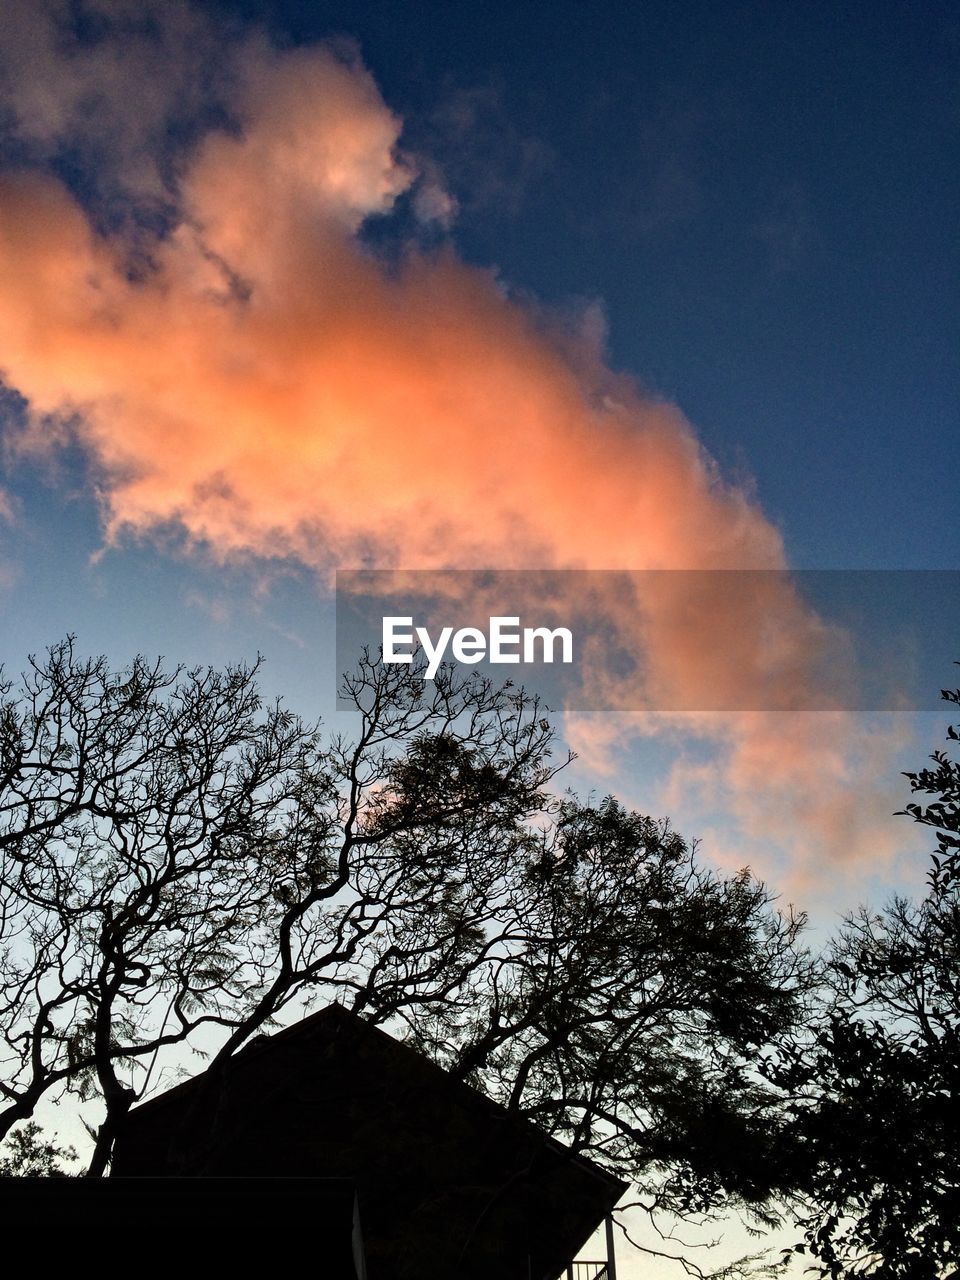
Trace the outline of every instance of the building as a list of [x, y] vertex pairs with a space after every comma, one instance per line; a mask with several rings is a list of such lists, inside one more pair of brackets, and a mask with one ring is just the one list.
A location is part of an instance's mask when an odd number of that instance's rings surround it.
[[[198, 1076], [132, 1110], [113, 1160], [112, 1176], [131, 1186], [139, 1178], [291, 1179], [304, 1206], [304, 1179], [323, 1179], [325, 1233], [338, 1250], [353, 1240], [354, 1274], [374, 1280], [551, 1280], [570, 1274], [581, 1280], [612, 1276], [603, 1262], [571, 1268], [571, 1260], [626, 1190], [623, 1183], [390, 1036], [335, 1004], [274, 1035], [259, 1037], [230, 1061], [223, 1084], [214, 1091]], [[355, 1192], [360, 1231], [339, 1192], [330, 1189], [347, 1185]]]

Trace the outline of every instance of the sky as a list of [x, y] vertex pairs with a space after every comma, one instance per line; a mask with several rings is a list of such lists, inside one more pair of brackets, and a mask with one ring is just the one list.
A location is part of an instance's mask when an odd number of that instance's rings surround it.
[[[922, 888], [927, 843], [893, 812], [908, 799], [900, 770], [918, 766], [943, 737], [944, 713], [782, 711], [785, 694], [820, 686], [829, 627], [779, 570], [956, 570], [960, 557], [958, 508], [957, 155], [960, 18], [950, 3], [486, 4], [6, 0], [0, 44], [0, 655], [8, 672], [67, 633], [120, 666], [138, 652], [215, 665], [263, 653], [265, 688], [336, 728], [333, 578], [338, 569], [777, 570], [758, 605], [736, 576], [712, 579], [692, 634], [667, 587], [645, 602], [643, 688], [630, 688], [647, 713], [558, 707], [564, 739], [580, 754], [569, 783], [672, 819], [722, 869], [749, 864], [828, 928], [859, 901]], [[952, 627], [929, 602], [909, 573], [895, 580], [889, 605], [929, 632]], [[597, 587], [593, 621], [618, 640], [635, 639], [637, 616], [616, 593]], [[920, 703], [929, 709], [955, 674], [939, 650]], [[722, 691], [727, 712], [697, 710], [704, 683]]]

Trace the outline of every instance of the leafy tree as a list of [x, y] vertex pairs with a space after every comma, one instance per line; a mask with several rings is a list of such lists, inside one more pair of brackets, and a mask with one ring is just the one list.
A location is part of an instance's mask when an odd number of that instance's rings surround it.
[[50, 1089], [99, 1098], [106, 1110], [90, 1172], [102, 1174], [124, 1113], [149, 1084], [158, 1052], [210, 1027], [223, 1029], [210, 1075], [253, 1033], [295, 999], [319, 988], [385, 1018], [408, 1002], [438, 1000], [469, 971], [469, 957], [500, 916], [519, 845], [529, 838], [523, 821], [544, 804], [552, 731], [534, 698], [451, 675], [425, 685], [419, 672], [364, 660], [345, 686], [360, 718], [358, 737], [321, 749], [317, 733], [280, 706], [263, 707], [252, 667], [169, 672], [138, 657], [129, 669], [113, 673], [104, 658], [80, 659], [69, 639], [32, 664], [18, 696], [7, 681], [0, 710], [0, 1084], [0, 1133], [26, 1117]]
[[14, 1128], [8, 1133], [5, 1143], [7, 1154], [0, 1153], [0, 1177], [52, 1177], [69, 1176], [69, 1170], [64, 1166], [77, 1160], [76, 1151], [71, 1147], [63, 1147], [54, 1139], [45, 1138], [39, 1124], [31, 1120]]
[[[919, 799], [904, 811], [939, 834], [925, 898], [917, 904], [898, 897], [879, 915], [863, 910], [848, 919], [833, 947], [830, 964], [833, 998], [813, 1043], [795, 1050], [779, 1074], [779, 1082], [798, 1091], [795, 1129], [805, 1154], [807, 1191], [802, 1250], [813, 1256], [821, 1274], [833, 1277], [871, 1276], [881, 1280], [937, 1280], [957, 1274], [960, 1249], [960, 834], [960, 763], [941, 749], [932, 756], [934, 767], [905, 775]], [[960, 703], [960, 691], [942, 691], [946, 701]], [[960, 740], [956, 727], [949, 727], [949, 742]]]
[[414, 1017], [415, 1036], [446, 1066], [636, 1185], [638, 1205], [657, 1223], [673, 1215], [710, 1217], [744, 1206], [768, 1224], [770, 1200], [789, 1188], [779, 1144], [778, 1096], [754, 1071], [757, 1054], [788, 1031], [802, 1015], [814, 970], [797, 940], [804, 920], [773, 911], [767, 891], [745, 871], [726, 879], [699, 865], [695, 852], [666, 824], [626, 810], [610, 797], [595, 806], [565, 799], [526, 867], [527, 903], [512, 932], [490, 949], [471, 979], [471, 999]]
[[[759, 1212], [785, 1188], [777, 1094], [754, 1070], [755, 1059], [802, 1016], [812, 970], [797, 940], [802, 921], [777, 914], [765, 889], [745, 872], [726, 879], [706, 870], [670, 826], [625, 810], [612, 799], [589, 804], [556, 795], [552, 727], [535, 697], [446, 667], [429, 683], [416, 666], [385, 665], [365, 654], [344, 683], [356, 730], [322, 745], [317, 732], [279, 706], [263, 707], [252, 668], [166, 672], [140, 658], [126, 671], [112, 673], [104, 659], [80, 660], [68, 640], [32, 666], [19, 695], [8, 684], [0, 714], [0, 1029], [5, 1052], [0, 1084], [7, 1124], [29, 1116], [41, 1095], [71, 1092], [98, 1099], [105, 1111], [90, 1172], [102, 1174], [127, 1110], [155, 1081], [159, 1054], [180, 1043], [211, 1050], [202, 1078], [215, 1091], [231, 1056], [254, 1034], [303, 1002], [339, 1000], [370, 1020], [399, 1030], [452, 1071], [635, 1182], [647, 1212], [713, 1213], [743, 1203]], [[193, 1167], [212, 1134], [200, 1124], [184, 1129], [184, 1165]], [[198, 1107], [215, 1126], [217, 1108]]]

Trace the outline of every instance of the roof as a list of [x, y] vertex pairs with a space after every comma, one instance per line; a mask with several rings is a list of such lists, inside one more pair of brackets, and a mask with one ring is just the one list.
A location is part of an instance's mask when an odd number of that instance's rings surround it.
[[554, 1280], [625, 1191], [625, 1184], [394, 1038], [336, 1004], [274, 1035], [256, 1039], [230, 1062], [223, 1086], [213, 1097], [199, 1076], [132, 1110], [114, 1156], [113, 1175], [314, 1176], [349, 1178], [356, 1186], [370, 1280], [454, 1277], [508, 1280]]

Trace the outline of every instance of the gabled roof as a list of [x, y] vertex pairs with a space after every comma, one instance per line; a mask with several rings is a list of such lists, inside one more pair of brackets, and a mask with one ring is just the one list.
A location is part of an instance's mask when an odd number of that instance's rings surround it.
[[315, 1176], [348, 1178], [356, 1185], [370, 1280], [452, 1280], [456, 1277], [507, 1280], [554, 1280], [622, 1195], [626, 1185], [397, 1040], [336, 1004], [276, 1034], [256, 1039], [230, 1062], [223, 1088], [213, 1098], [200, 1077], [177, 1086], [132, 1111], [114, 1157], [113, 1175]]

